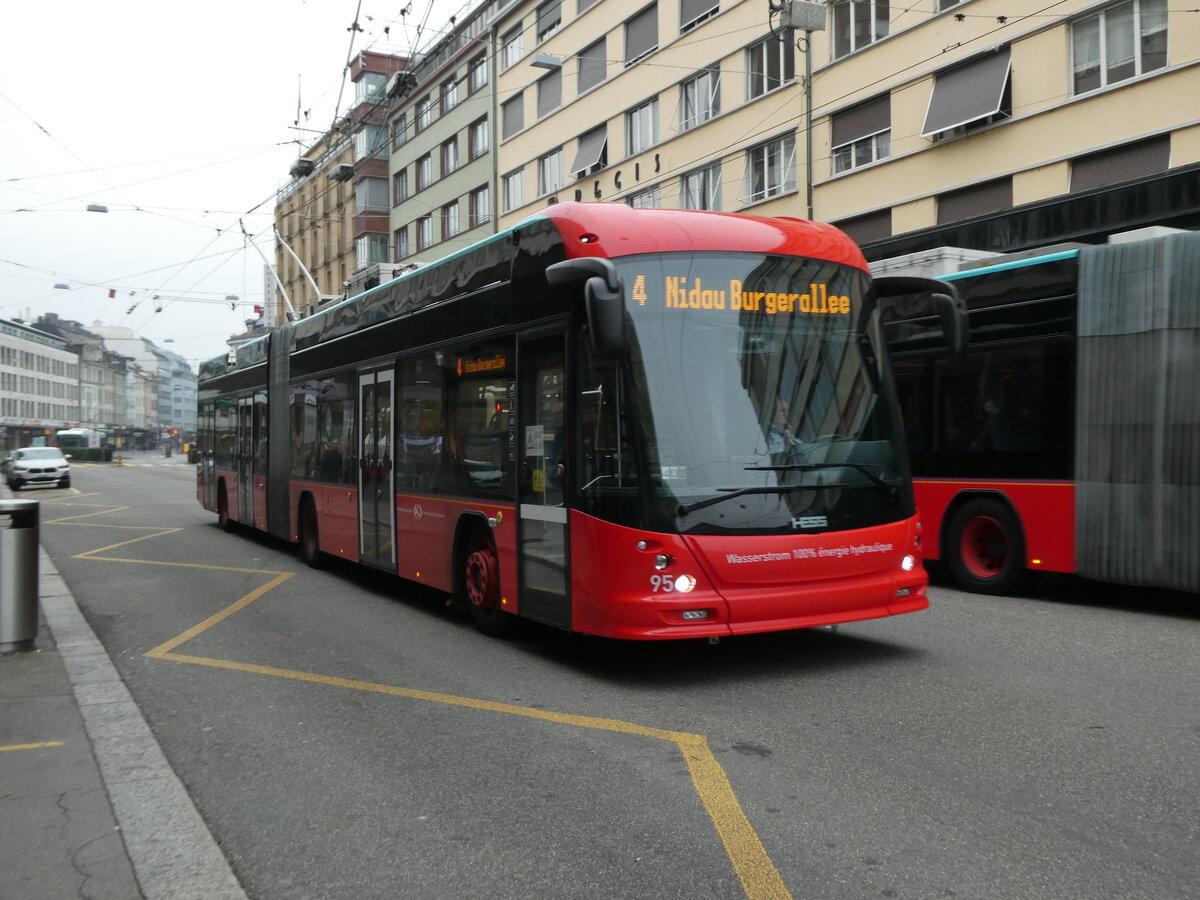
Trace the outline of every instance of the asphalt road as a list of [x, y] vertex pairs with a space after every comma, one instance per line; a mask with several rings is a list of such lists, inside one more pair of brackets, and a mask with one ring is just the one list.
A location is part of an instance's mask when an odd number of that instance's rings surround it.
[[1017, 599], [981, 597], [935, 586], [928, 612], [844, 627], [708, 643], [624, 644], [533, 629], [514, 641], [487, 639], [453, 616], [437, 595], [345, 565], [318, 572], [300, 565], [291, 547], [261, 536], [222, 533], [194, 498], [194, 470], [177, 460], [134, 454], [128, 466], [74, 466], [72, 490], [42, 490], [41, 538], [250, 896], [257, 898], [797, 897], [812, 898], [1192, 898], [1200, 893], [1200, 602], [1066, 582]]

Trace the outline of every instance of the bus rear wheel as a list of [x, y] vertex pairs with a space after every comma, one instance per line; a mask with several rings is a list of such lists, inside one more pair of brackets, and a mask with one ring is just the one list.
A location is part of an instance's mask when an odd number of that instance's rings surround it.
[[513, 632], [516, 618], [502, 609], [500, 587], [498, 556], [494, 545], [488, 539], [475, 539], [465, 557], [462, 574], [462, 600], [474, 624], [481, 632], [498, 637], [508, 636]]
[[1024, 561], [1025, 555], [1023, 534], [1020, 522], [1008, 506], [994, 499], [978, 498], [966, 502], [953, 515], [948, 525], [945, 544], [947, 562], [957, 582], [968, 591], [986, 594], [1007, 594], [1017, 590], [1025, 576]]
[[230, 517], [226, 487], [222, 484], [219, 488], [217, 505], [218, 525], [223, 531], [228, 533], [233, 531], [235, 526], [233, 521]]
[[302, 561], [311, 568], [318, 569], [323, 568], [325, 564], [325, 556], [320, 549], [319, 538], [319, 526], [314, 504], [311, 499], [306, 499], [302, 504], [299, 516], [299, 550]]

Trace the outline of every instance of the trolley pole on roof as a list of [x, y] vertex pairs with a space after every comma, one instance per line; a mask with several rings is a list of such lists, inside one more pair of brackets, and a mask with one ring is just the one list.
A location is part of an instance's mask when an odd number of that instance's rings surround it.
[[796, 30], [804, 31], [804, 37], [796, 40], [796, 47], [804, 54], [805, 64], [804, 91], [806, 104], [805, 121], [806, 156], [806, 218], [812, 220], [814, 215], [812, 167], [813, 163], [812, 112], [812, 87], [811, 36], [814, 31], [824, 31], [826, 27], [826, 13], [824, 4], [803, 0], [768, 0], [771, 14], [779, 13], [781, 26], [787, 36]]

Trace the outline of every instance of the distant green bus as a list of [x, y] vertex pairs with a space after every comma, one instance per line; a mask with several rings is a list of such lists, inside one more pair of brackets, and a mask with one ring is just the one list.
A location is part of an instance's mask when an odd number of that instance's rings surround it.
[[103, 434], [95, 430], [84, 428], [63, 429], [56, 432], [56, 445], [60, 448], [92, 448], [100, 446]]

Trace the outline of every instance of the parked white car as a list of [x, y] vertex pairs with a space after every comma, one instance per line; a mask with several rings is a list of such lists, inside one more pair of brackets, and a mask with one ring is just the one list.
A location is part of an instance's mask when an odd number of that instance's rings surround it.
[[70, 455], [66, 455], [57, 447], [31, 447], [11, 451], [5, 459], [3, 465], [8, 487], [15, 491], [29, 484], [55, 484], [62, 489], [70, 486]]

